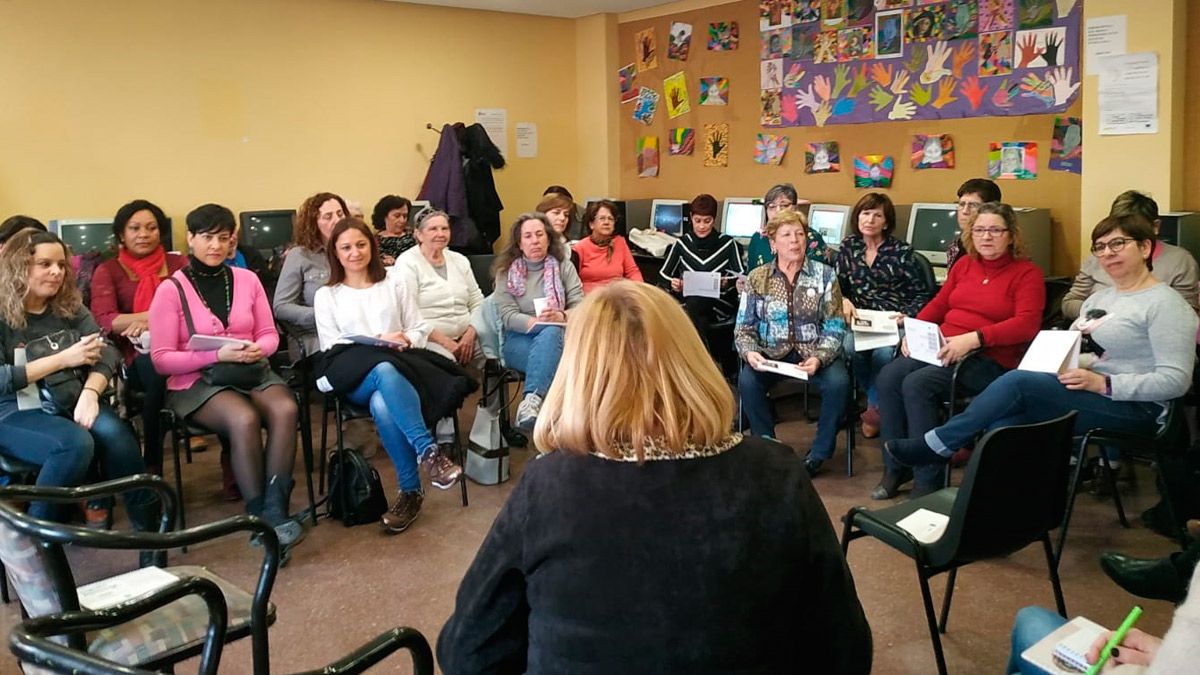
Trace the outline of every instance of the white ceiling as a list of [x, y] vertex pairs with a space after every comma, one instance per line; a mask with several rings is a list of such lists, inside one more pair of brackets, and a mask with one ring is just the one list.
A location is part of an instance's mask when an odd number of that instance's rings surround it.
[[576, 18], [601, 13], [620, 13], [665, 4], [669, 0], [391, 0], [409, 3], [526, 14], [570, 18]]

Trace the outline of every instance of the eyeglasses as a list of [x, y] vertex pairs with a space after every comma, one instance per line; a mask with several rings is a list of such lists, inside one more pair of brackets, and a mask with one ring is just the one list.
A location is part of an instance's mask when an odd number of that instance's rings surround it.
[[794, 205], [790, 202], [786, 201], [777, 201], [766, 204], [767, 209], [776, 211], [781, 210], [791, 209]]
[[1092, 245], [1091, 251], [1094, 255], [1098, 256], [1104, 253], [1105, 249], [1111, 250], [1114, 253], [1120, 252], [1128, 244], [1137, 240], [1127, 237], [1116, 237], [1105, 242], [1097, 242]]
[[1008, 228], [992, 227], [973, 227], [971, 230], [972, 235], [978, 237], [986, 235], [992, 237], [998, 237], [1009, 231]]
[[978, 211], [983, 202], [977, 202], [959, 201], [956, 205], [960, 211], [967, 213], [972, 213]]

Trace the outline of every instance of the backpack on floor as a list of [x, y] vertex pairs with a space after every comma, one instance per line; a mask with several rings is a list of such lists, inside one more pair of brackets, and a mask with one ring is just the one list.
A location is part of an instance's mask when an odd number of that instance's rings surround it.
[[328, 505], [330, 517], [341, 520], [346, 527], [379, 521], [388, 508], [379, 474], [356, 448], [349, 448], [340, 453], [335, 450], [329, 455], [328, 489]]

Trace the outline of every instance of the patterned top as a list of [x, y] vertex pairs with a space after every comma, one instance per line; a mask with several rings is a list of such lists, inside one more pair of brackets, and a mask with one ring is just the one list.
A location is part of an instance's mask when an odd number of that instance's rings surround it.
[[394, 259], [398, 257], [407, 250], [416, 246], [417, 242], [411, 233], [406, 232], [405, 234], [398, 236], [384, 236], [381, 232], [378, 236], [379, 250], [382, 257], [390, 257]]
[[615, 443], [608, 454], [598, 451], [592, 451], [593, 456], [612, 461], [637, 463], [643, 461], [678, 460], [712, 457], [725, 452], [742, 442], [744, 436], [740, 433], [734, 433], [712, 446], [700, 446], [690, 442], [686, 444], [682, 452], [672, 452], [666, 445], [665, 441], [662, 437], [647, 439], [642, 455], [640, 460], [636, 449], [628, 442]]
[[[666, 259], [660, 271], [660, 276], [668, 282], [673, 279], [682, 278], [684, 271], [709, 272], [719, 272], [725, 277], [744, 273], [741, 257], [741, 247], [733, 238], [721, 233], [714, 232], [704, 238], [696, 237], [694, 233], [687, 232], [669, 249]], [[737, 307], [737, 293], [735, 283], [724, 283], [721, 295], [717, 300], [715, 310], [726, 316], [732, 316]]]
[[756, 269], [749, 275], [739, 308], [735, 330], [735, 345], [740, 356], [751, 351], [757, 351], [772, 359], [782, 358], [794, 350], [804, 360], [815, 355], [824, 367], [829, 365], [840, 353], [846, 326], [841, 310], [841, 294], [834, 269], [828, 265], [808, 259], [798, 274], [794, 286], [773, 262]]
[[962, 241], [961, 236], [956, 236], [954, 240], [947, 246], [947, 260], [946, 269], [948, 270], [953, 267], [954, 263], [962, 257], [966, 252]]
[[857, 307], [866, 309], [899, 312], [907, 316], [915, 316], [931, 297], [932, 290], [927, 287], [909, 244], [887, 235], [879, 247], [873, 264], [868, 265], [866, 261], [867, 246], [863, 236], [856, 234], [843, 239], [836, 266], [842, 294]]
[[[756, 233], [750, 238], [747, 257], [747, 272], [751, 271], [774, 260], [774, 254], [771, 249], [769, 241], [766, 236], [760, 233]], [[820, 233], [810, 228], [807, 235], [807, 250], [806, 257], [810, 260], [822, 262], [830, 266], [835, 265], [837, 257], [836, 250], [829, 248]]]

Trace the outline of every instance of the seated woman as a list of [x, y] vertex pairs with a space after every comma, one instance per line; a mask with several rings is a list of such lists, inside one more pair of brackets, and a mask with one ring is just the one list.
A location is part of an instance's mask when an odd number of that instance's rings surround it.
[[558, 195], [566, 199], [570, 205], [568, 211], [568, 223], [565, 229], [565, 236], [568, 241], [574, 241], [580, 239], [586, 235], [582, 214], [583, 208], [575, 202], [573, 195], [567, 188], [561, 185], [550, 185], [543, 192], [543, 199], [552, 195]]
[[400, 345], [396, 349], [424, 348], [430, 331], [413, 297], [398, 276], [386, 274], [378, 249], [378, 244], [370, 229], [360, 220], [347, 218], [339, 222], [330, 234], [329, 254], [330, 282], [317, 292], [315, 309], [323, 359], [318, 368], [318, 384], [324, 390], [338, 391], [356, 405], [368, 407], [398, 475], [399, 495], [389, 511], [380, 518], [384, 528], [393, 533], [404, 532], [418, 516], [423, 500], [418, 464], [427, 470], [431, 483], [439, 489], [450, 489], [460, 478], [461, 470], [433, 440], [422, 413], [422, 400], [417, 390], [390, 358], [391, 350], [377, 347], [334, 349], [339, 345], [352, 345], [351, 336], [374, 336]]
[[437, 645], [439, 666], [449, 675], [485, 672], [591, 673], [870, 672], [871, 632], [828, 517], [799, 460], [789, 447], [728, 431], [735, 404], [713, 361], [694, 357], [704, 348], [676, 302], [654, 286], [621, 281], [598, 290], [584, 301], [567, 332], [562, 377], [554, 379], [535, 433], [536, 445], [549, 454], [527, 464], [521, 480], [502, 509], [459, 587], [454, 613], [443, 628]]
[[775, 438], [775, 424], [767, 391], [785, 376], [763, 368], [767, 359], [799, 365], [820, 392], [821, 406], [816, 435], [804, 463], [809, 475], [816, 475], [825, 460], [832, 456], [837, 432], [845, 410], [849, 391], [849, 378], [840, 356], [846, 328], [842, 313], [841, 295], [833, 268], [805, 257], [808, 229], [805, 217], [797, 211], [785, 210], [776, 214], [767, 225], [768, 237], [776, 256], [773, 261], [751, 272], [747, 280], [735, 329], [735, 345], [740, 357], [746, 361], [739, 374], [738, 385], [744, 411], [754, 435]]
[[[775, 253], [766, 231], [767, 224], [777, 213], [796, 209], [798, 202], [798, 195], [794, 186], [788, 183], [774, 185], [764, 196], [765, 215], [761, 231], [752, 235], [747, 251], [747, 273], [774, 260]], [[829, 248], [819, 232], [809, 229], [807, 237], [808, 242], [806, 254], [807, 258], [833, 266], [836, 262], [837, 252], [833, 249]]]
[[[857, 309], [877, 310], [914, 317], [931, 297], [932, 289], [928, 288], [909, 244], [890, 235], [895, 227], [895, 211], [891, 200], [883, 193], [868, 193], [859, 200], [852, 212], [850, 222], [852, 234], [844, 239], [838, 252], [836, 268], [843, 298], [842, 309], [848, 323], [852, 324]], [[879, 434], [880, 418], [875, 380], [882, 368], [894, 358], [895, 348], [890, 346], [864, 351], [855, 351], [852, 331], [848, 331], [846, 343], [857, 381], [866, 391], [868, 407], [861, 417], [863, 436], [871, 439]]]
[[[714, 228], [718, 202], [711, 195], [701, 194], [692, 200], [690, 207], [691, 228], [670, 248], [659, 275], [669, 282], [672, 292], [682, 298], [685, 310], [702, 339], [706, 340], [711, 325], [733, 316], [737, 310], [738, 296], [735, 279], [744, 273], [741, 248], [735, 240]], [[685, 271], [720, 273], [722, 277], [722, 292], [719, 298], [696, 296], [682, 297], [683, 284], [682, 277]]]
[[1094, 347], [1092, 358], [1081, 359], [1081, 367], [1068, 370], [1059, 375], [1017, 370], [1003, 374], [979, 394], [963, 412], [923, 434], [887, 441], [884, 452], [906, 467], [943, 467], [952, 451], [972, 441], [977, 434], [995, 427], [1042, 422], [1076, 410], [1075, 431], [1081, 435], [1090, 429], [1103, 428], [1148, 435], [1157, 433], [1167, 402], [1185, 395], [1190, 386], [1195, 357], [1194, 344], [1199, 320], [1177, 291], [1155, 279], [1149, 266], [1155, 236], [1151, 225], [1143, 217], [1130, 215], [1103, 219], [1092, 231], [1092, 249], [1114, 285], [1089, 297], [1081, 309], [1081, 317], [1071, 327], [1084, 333]]
[[621, 278], [642, 282], [643, 277], [633, 258], [625, 238], [614, 234], [617, 210], [615, 204], [605, 199], [591, 203], [585, 212], [584, 219], [589, 235], [572, 246], [572, 256], [577, 258], [578, 271], [585, 294]]
[[504, 331], [502, 353], [506, 365], [526, 373], [523, 396], [516, 413], [516, 426], [523, 430], [532, 430], [542, 403], [557, 370], [562, 353], [564, 330], [568, 312], [583, 300], [582, 284], [573, 265], [567, 264], [562, 238], [555, 233], [547, 216], [541, 213], [526, 213], [518, 216], [511, 229], [507, 247], [497, 256], [493, 269], [496, 276], [493, 296]]
[[473, 364], [481, 369], [484, 355], [478, 348], [476, 332], [470, 319], [481, 308], [483, 297], [468, 259], [463, 255], [448, 249], [450, 238], [449, 216], [444, 211], [425, 211], [414, 232], [420, 244], [400, 255], [389, 275], [399, 276], [401, 285], [412, 297], [429, 329], [427, 348], [463, 365]]
[[992, 180], [980, 178], [974, 178], [966, 181], [957, 189], [956, 218], [960, 230], [956, 237], [947, 247], [947, 270], [953, 267], [955, 263], [967, 253], [964, 245], [968, 232], [980, 206], [987, 202], [1002, 202], [1002, 193], [998, 185]]
[[[939, 423], [941, 406], [948, 396], [955, 364], [971, 353], [979, 350], [958, 369], [957, 390], [966, 395], [978, 394], [1005, 371], [1016, 367], [1039, 328], [1044, 306], [1045, 290], [1041, 271], [1025, 257], [1024, 246], [1012, 207], [991, 201], [980, 206], [963, 242], [968, 254], [952, 268], [939, 292], [915, 318], [939, 324], [946, 341], [938, 355], [944, 366], [936, 366], [908, 357], [907, 341], [900, 342], [903, 355], [885, 366], [877, 376], [882, 442], [923, 435]], [[892, 499], [901, 485], [913, 479], [913, 471], [896, 463], [884, 452], [885, 475], [871, 494], [872, 499]], [[912, 496], [924, 495], [942, 487], [944, 466], [931, 466], [918, 473]]]
[[[69, 487], [82, 485], [95, 459], [103, 479], [114, 479], [146, 472], [136, 439], [129, 427], [102, 398], [121, 362], [120, 350], [100, 335], [101, 328], [82, 302], [64, 243], [54, 234], [26, 228], [11, 236], [0, 255], [0, 283], [8, 291], [0, 295], [0, 453], [40, 467], [36, 485]], [[160, 510], [152, 492], [137, 490], [125, 493], [125, 502], [134, 530], [155, 531]], [[30, 516], [46, 520], [60, 520], [60, 505], [38, 501], [29, 506]], [[143, 554], [144, 565], [152, 560]]]
[[5, 244], [12, 236], [24, 229], [31, 228], [43, 231], [47, 230], [46, 226], [36, 219], [22, 215], [14, 215], [4, 220], [0, 225], [0, 251], [2, 251]]
[[[167, 405], [181, 419], [189, 420], [218, 434], [229, 443], [234, 476], [249, 513], [261, 517], [274, 528], [285, 551], [304, 537], [303, 526], [288, 516], [299, 409], [288, 385], [271, 370], [266, 360], [277, 350], [279, 339], [263, 286], [253, 272], [225, 265], [235, 226], [232, 211], [217, 204], [204, 204], [187, 215], [189, 266], [175, 273], [157, 289], [150, 308], [151, 358], [157, 371], [167, 376]], [[242, 340], [244, 344], [226, 344], [217, 350], [188, 348], [192, 334]], [[266, 426], [268, 439], [264, 449], [261, 430]]]
[[186, 256], [166, 252], [161, 242], [160, 227], [169, 227], [169, 221], [158, 206], [140, 198], [122, 206], [114, 216], [113, 231], [119, 248], [117, 257], [103, 262], [93, 274], [91, 288], [91, 310], [99, 325], [122, 352], [129, 376], [129, 383], [144, 393], [142, 421], [144, 438], [143, 458], [149, 471], [162, 475], [163, 430], [160, 425], [160, 413], [166, 398], [166, 379], [155, 370], [149, 354], [149, 307], [162, 280], [187, 265]]
[[331, 193], [318, 193], [304, 201], [296, 214], [294, 235], [296, 244], [286, 253], [277, 284], [273, 304], [275, 316], [310, 355], [319, 349], [313, 306], [313, 300], [318, 289], [326, 284], [329, 276], [328, 261], [325, 250], [329, 235], [334, 225], [347, 216], [347, 207], [341, 197]]
[[547, 193], [536, 207], [536, 211], [545, 215], [554, 233], [570, 248], [576, 240], [570, 237], [569, 227], [571, 215], [575, 207], [571, 199], [559, 193]]
[[409, 217], [412, 205], [409, 199], [395, 195], [386, 195], [379, 200], [374, 207], [371, 218], [379, 243], [381, 259], [385, 266], [393, 266], [401, 254], [417, 245], [417, 241], [409, 230]]

